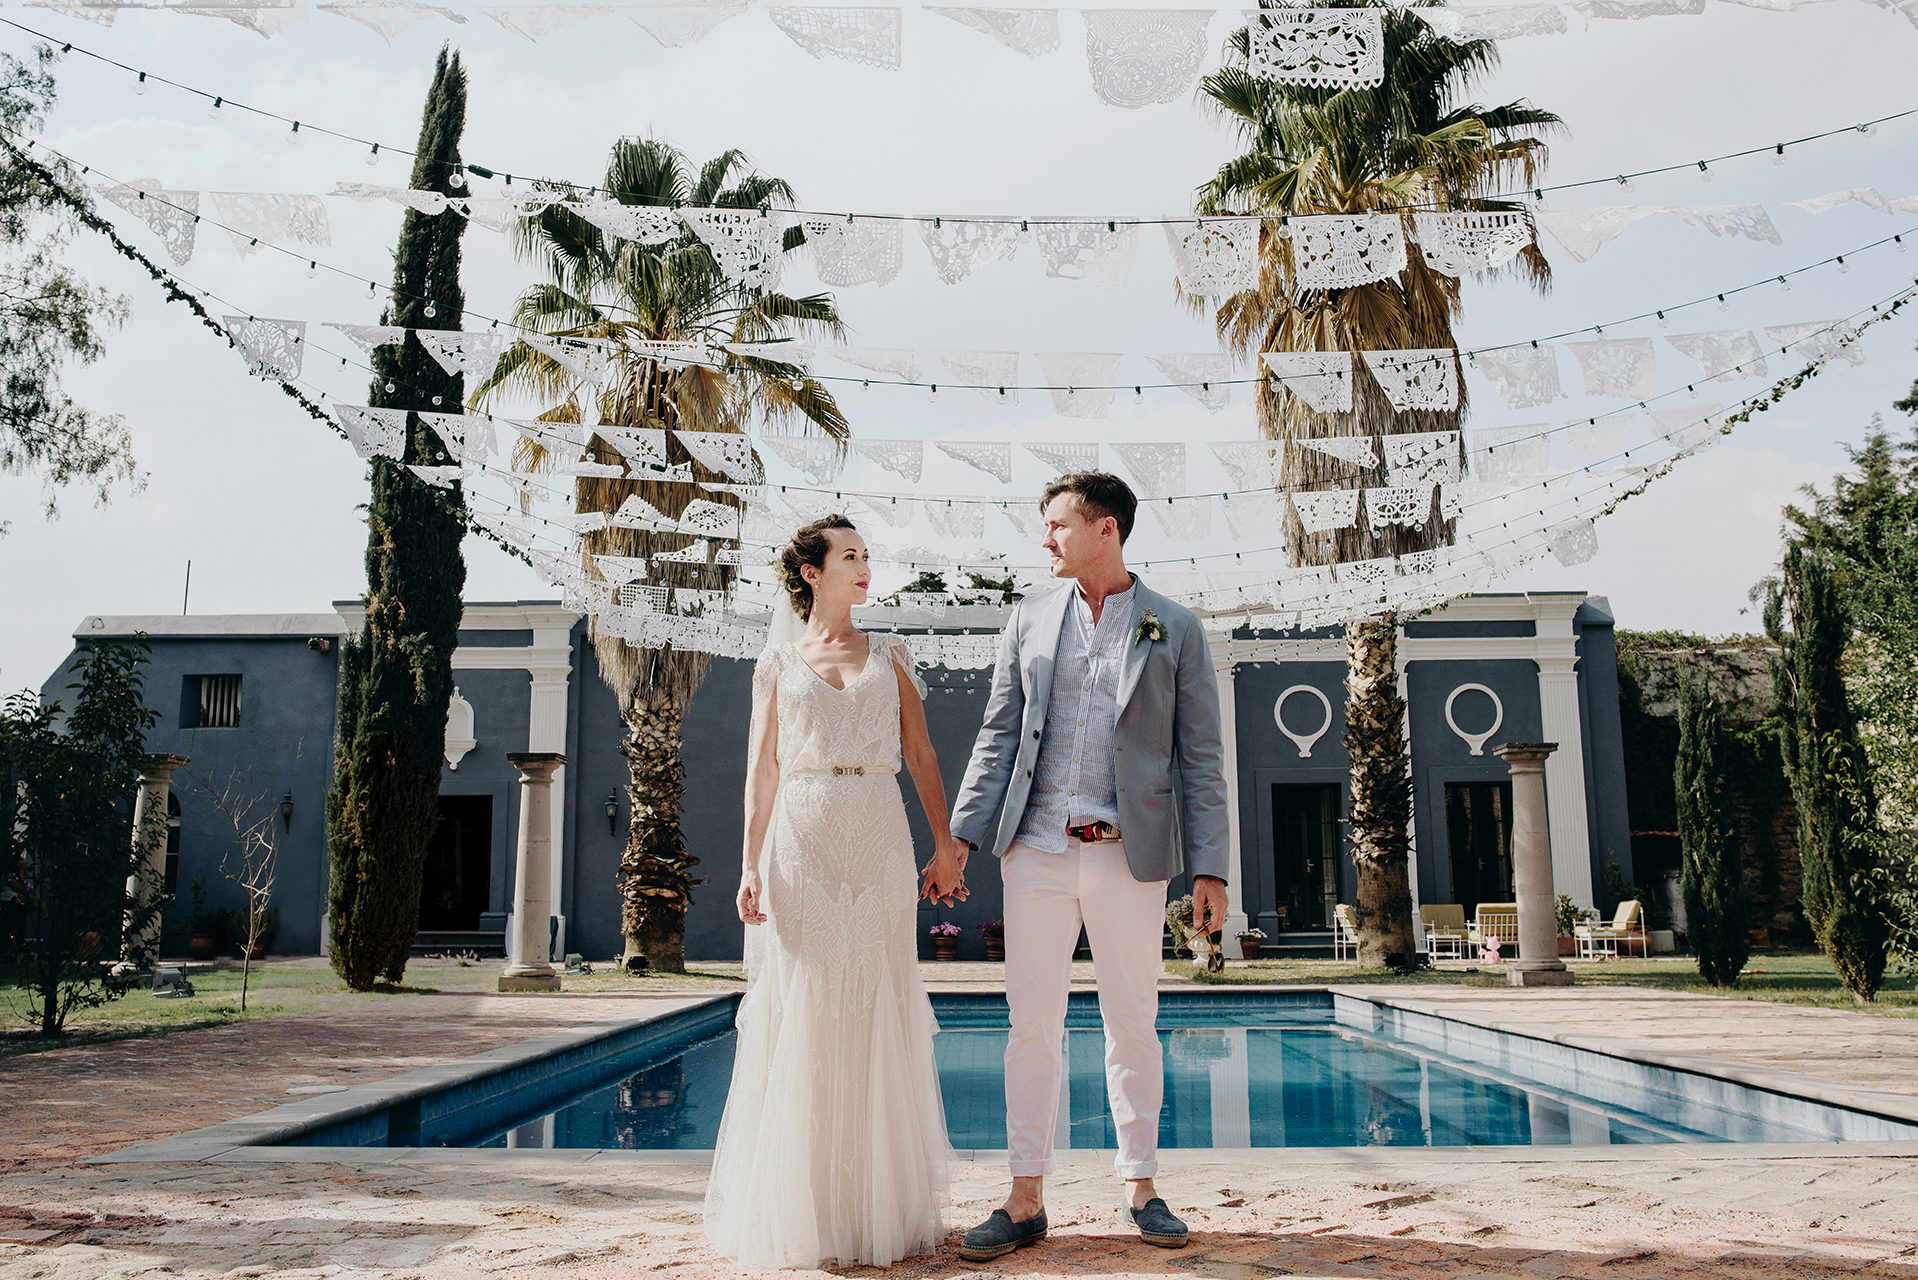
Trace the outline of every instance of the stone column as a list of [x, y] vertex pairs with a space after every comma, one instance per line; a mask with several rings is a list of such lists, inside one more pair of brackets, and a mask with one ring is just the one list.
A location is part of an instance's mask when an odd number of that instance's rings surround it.
[[[164, 888], [167, 835], [168, 798], [172, 773], [190, 763], [190, 757], [163, 753], [144, 755], [140, 761], [131, 840], [138, 863], [127, 882], [127, 895], [143, 907], [156, 903]], [[162, 922], [157, 911], [136, 931], [133, 912], [128, 913], [124, 922], [122, 959], [115, 967], [117, 973], [144, 972], [157, 957]]]
[[1547, 812], [1544, 762], [1557, 748], [1557, 743], [1506, 743], [1494, 748], [1494, 754], [1508, 762], [1512, 777], [1512, 837], [1519, 934], [1519, 957], [1507, 972], [1511, 985], [1571, 985], [1574, 977], [1558, 957], [1552, 851]]
[[501, 992], [560, 990], [561, 978], [548, 960], [550, 918], [553, 906], [551, 869], [554, 851], [552, 808], [553, 773], [567, 762], [564, 754], [557, 752], [508, 753], [506, 757], [520, 773], [520, 807], [514, 896], [513, 936], [510, 940], [510, 959], [497, 983]]
[[1223, 769], [1227, 792], [1230, 860], [1227, 879], [1228, 909], [1223, 938], [1230, 948], [1227, 954], [1235, 954], [1234, 935], [1247, 927], [1247, 916], [1244, 905], [1244, 869], [1241, 851], [1240, 815], [1240, 783], [1238, 766], [1236, 719], [1235, 668], [1230, 658], [1215, 668], [1221, 723], [1223, 754]]
[[1576, 647], [1579, 635], [1574, 616], [1583, 601], [1582, 594], [1531, 596], [1537, 637], [1535, 659], [1538, 672], [1542, 735], [1557, 741], [1560, 750], [1545, 764], [1545, 786], [1555, 824], [1553, 860], [1556, 884], [1582, 909], [1593, 908], [1593, 851], [1590, 847], [1583, 741], [1584, 731], [1579, 700]]

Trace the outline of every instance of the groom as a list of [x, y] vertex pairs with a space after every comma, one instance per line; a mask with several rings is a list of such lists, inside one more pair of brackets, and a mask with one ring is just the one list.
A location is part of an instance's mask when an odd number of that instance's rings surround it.
[[1046, 1237], [1042, 1178], [1053, 1170], [1071, 961], [1082, 924], [1091, 942], [1105, 1037], [1107, 1090], [1119, 1147], [1116, 1170], [1129, 1186], [1123, 1217], [1152, 1245], [1183, 1247], [1188, 1232], [1153, 1188], [1163, 1084], [1156, 1014], [1168, 881], [1191, 869], [1197, 932], [1221, 929], [1227, 907], [1228, 819], [1216, 677], [1196, 615], [1140, 583], [1124, 566], [1123, 545], [1133, 526], [1138, 501], [1123, 480], [1103, 472], [1079, 472], [1060, 477], [1045, 489], [1042, 510], [1052, 573], [1067, 584], [1025, 596], [1006, 624], [986, 716], [957, 799], [950, 829], [969, 849], [989, 845], [1002, 862], [1010, 1035], [1005, 1056], [1008, 1144], [1013, 1187], [1003, 1207], [965, 1236], [962, 1258], [985, 1261]]

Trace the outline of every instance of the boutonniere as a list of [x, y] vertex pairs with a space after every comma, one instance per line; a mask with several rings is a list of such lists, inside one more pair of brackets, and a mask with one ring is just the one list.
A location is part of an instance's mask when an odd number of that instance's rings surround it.
[[1166, 640], [1166, 633], [1163, 624], [1149, 608], [1144, 613], [1135, 634], [1135, 645], [1140, 642], [1160, 642]]

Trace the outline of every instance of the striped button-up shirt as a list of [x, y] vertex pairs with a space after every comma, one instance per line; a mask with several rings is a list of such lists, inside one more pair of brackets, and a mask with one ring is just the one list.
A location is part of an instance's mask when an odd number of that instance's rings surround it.
[[1118, 688], [1130, 639], [1130, 623], [1137, 582], [1125, 592], [1105, 597], [1096, 626], [1084, 596], [1074, 588], [1058, 641], [1049, 705], [1033, 782], [1017, 838], [1033, 849], [1054, 854], [1066, 850], [1066, 827], [1101, 821], [1117, 824], [1116, 783], [1111, 749], [1116, 725]]

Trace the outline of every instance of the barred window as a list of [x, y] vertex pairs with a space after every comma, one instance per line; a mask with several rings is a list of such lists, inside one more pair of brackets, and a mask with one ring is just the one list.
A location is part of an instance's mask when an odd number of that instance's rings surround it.
[[216, 728], [238, 727], [240, 722], [242, 677], [237, 674], [224, 675], [202, 675], [198, 677], [198, 728]]

